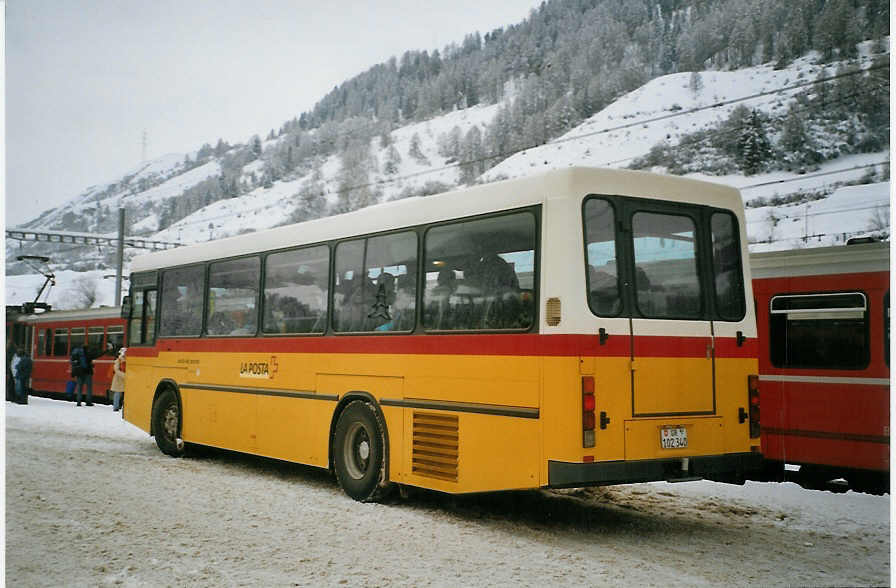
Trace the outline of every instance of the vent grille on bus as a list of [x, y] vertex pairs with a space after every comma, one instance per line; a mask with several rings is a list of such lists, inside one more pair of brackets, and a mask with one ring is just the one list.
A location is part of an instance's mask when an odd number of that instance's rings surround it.
[[560, 324], [561, 320], [561, 299], [554, 297], [547, 299], [545, 313], [546, 323], [550, 326], [555, 326]]
[[413, 435], [412, 468], [413, 473], [422, 476], [457, 482], [459, 454], [458, 449], [458, 417], [454, 415], [447, 415], [419, 412], [414, 412], [413, 419]]

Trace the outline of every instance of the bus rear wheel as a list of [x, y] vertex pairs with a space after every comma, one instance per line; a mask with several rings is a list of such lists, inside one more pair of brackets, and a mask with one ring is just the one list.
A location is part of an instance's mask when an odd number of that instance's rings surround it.
[[385, 425], [374, 407], [367, 402], [356, 400], [348, 404], [341, 414], [335, 427], [333, 443], [334, 467], [339, 484], [350, 497], [361, 502], [374, 502], [385, 497], [391, 487], [386, 478], [385, 437]]
[[152, 427], [157, 445], [162, 452], [173, 457], [181, 457], [184, 453], [184, 443], [179, 439], [181, 420], [180, 406], [176, 394], [170, 389], [166, 389], [159, 396], [153, 406], [152, 417]]

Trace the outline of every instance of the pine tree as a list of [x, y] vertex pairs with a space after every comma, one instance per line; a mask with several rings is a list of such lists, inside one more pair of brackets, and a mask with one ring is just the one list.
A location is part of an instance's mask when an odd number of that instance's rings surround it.
[[482, 159], [484, 155], [484, 149], [481, 132], [477, 126], [473, 126], [467, 131], [460, 148], [460, 158], [461, 162], [460, 171], [460, 183], [465, 184], [471, 184], [483, 172], [486, 167], [485, 163]]
[[421, 140], [418, 133], [415, 132], [411, 138], [408, 153], [414, 159], [419, 163], [425, 165], [429, 165], [429, 161], [422, 151], [421, 144]]
[[393, 144], [390, 144], [387, 150], [384, 163], [384, 173], [388, 175], [393, 175], [398, 173], [399, 167], [401, 160], [401, 156]]
[[815, 142], [807, 131], [802, 114], [798, 108], [791, 107], [783, 122], [779, 146], [783, 154], [783, 162], [797, 166], [810, 165], [819, 162], [820, 156], [815, 150]]
[[737, 139], [737, 162], [746, 175], [753, 175], [763, 170], [770, 159], [772, 154], [771, 144], [765, 132], [760, 113], [754, 109], [750, 113]]
[[699, 95], [699, 94], [703, 88], [703, 83], [702, 78], [700, 73], [696, 71], [691, 73], [689, 80], [689, 88], [695, 97]]

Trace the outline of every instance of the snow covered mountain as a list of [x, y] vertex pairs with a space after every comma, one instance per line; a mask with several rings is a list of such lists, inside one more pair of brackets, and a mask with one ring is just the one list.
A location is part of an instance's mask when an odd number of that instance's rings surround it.
[[[308, 160], [289, 173], [274, 173], [275, 162], [302, 149], [305, 136], [271, 133], [264, 142], [256, 137], [246, 145], [207, 145], [195, 153], [169, 155], [144, 164], [117, 181], [92, 187], [56, 210], [47, 211], [23, 227], [112, 234], [115, 230], [116, 208], [127, 209], [128, 233], [187, 244], [255, 231], [409, 196], [437, 193], [464, 184], [516, 177], [553, 168], [576, 165], [647, 168], [669, 174], [669, 166], [650, 165], [650, 156], [660, 150], [675, 152], [695, 137], [707, 144], [727, 132], [725, 125], [736, 109], [744, 107], [764, 118], [770, 145], [781, 145], [784, 114], [820, 91], [816, 80], [840, 77], [848, 68], [869, 70], [880, 61], [880, 43], [861, 43], [857, 57], [847, 62], [824, 61], [814, 52], [779, 68], [770, 64], [727, 71], [686, 72], [660, 76], [626, 94], [564, 134], [540, 145], [490, 158], [475, 144], [514, 103], [518, 87], [508, 83], [502, 101], [489, 105], [481, 104], [370, 136], [327, 136], [323, 127], [309, 134], [315, 141], [345, 140], [345, 147]], [[823, 154], [819, 161], [786, 169], [774, 161], [748, 175], [723, 153], [708, 148], [688, 160], [687, 175], [739, 187], [747, 206], [748, 237], [755, 251], [836, 244], [859, 235], [889, 236], [890, 192], [888, 147], [862, 152], [850, 144], [850, 130], [813, 123], [812, 139]], [[48, 301], [58, 308], [84, 301], [83, 290], [93, 289], [93, 305], [111, 303], [112, 280], [102, 280], [112, 266], [113, 251], [77, 247], [67, 253], [47, 244], [33, 244], [7, 250], [7, 301], [30, 300], [42, 280], [38, 276], [19, 275], [13, 258], [22, 252], [51, 255], [57, 269], [76, 270], [71, 277], [62, 273]]]

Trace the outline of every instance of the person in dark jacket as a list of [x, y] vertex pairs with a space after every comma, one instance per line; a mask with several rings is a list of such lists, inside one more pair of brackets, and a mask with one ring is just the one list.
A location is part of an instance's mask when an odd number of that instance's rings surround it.
[[16, 353], [18, 360], [15, 365], [14, 375], [16, 398], [16, 402], [20, 404], [28, 404], [28, 384], [31, 376], [33, 363], [29, 355], [23, 350], [19, 348]]
[[12, 373], [11, 364], [16, 352], [16, 348], [12, 341], [7, 341], [6, 356], [6, 401], [15, 401], [15, 381]]
[[85, 402], [86, 406], [93, 406], [92, 397], [93, 392], [92, 390], [93, 360], [97, 355], [85, 345], [80, 345], [72, 350], [71, 360], [72, 366], [72, 376], [77, 379], [76, 392], [76, 406], [81, 406], [81, 399], [86, 386], [86, 391]]

